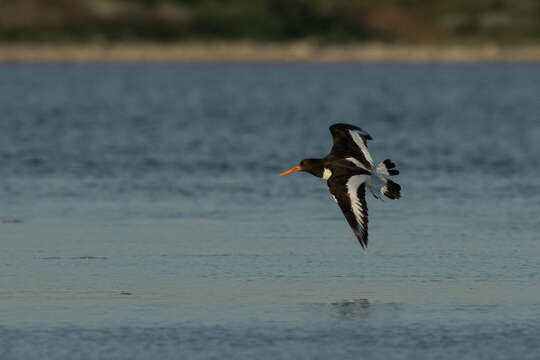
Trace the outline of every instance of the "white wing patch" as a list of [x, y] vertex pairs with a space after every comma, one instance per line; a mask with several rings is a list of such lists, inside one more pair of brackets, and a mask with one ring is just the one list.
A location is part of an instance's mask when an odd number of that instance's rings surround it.
[[363, 219], [364, 210], [363, 206], [358, 197], [357, 191], [359, 186], [367, 180], [368, 175], [356, 175], [351, 177], [350, 177], [346, 184], [347, 190], [350, 200], [352, 210], [355, 217], [360, 227], [364, 230]]
[[366, 168], [366, 166], [359, 161], [353, 157], [347, 157], [345, 160], [352, 162], [354, 165], [362, 169], [367, 170], [369, 171], [370, 170]]
[[350, 135], [354, 142], [355, 142], [362, 152], [366, 160], [367, 160], [371, 167], [373, 166], [373, 161], [369, 152], [361, 136], [358, 132], [352, 130], [348, 130]]

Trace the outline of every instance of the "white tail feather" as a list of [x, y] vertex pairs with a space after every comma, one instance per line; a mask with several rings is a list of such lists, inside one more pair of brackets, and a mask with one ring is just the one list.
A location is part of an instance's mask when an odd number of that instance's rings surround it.
[[377, 166], [376, 168], [376, 172], [381, 175], [388, 176], [389, 176], [388, 168], [387, 167], [384, 162], [380, 162]]

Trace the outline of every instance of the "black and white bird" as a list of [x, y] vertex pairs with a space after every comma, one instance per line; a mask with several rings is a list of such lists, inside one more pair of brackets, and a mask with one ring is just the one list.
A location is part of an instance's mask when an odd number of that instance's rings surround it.
[[367, 140], [372, 140], [371, 136], [366, 132], [355, 126], [347, 124], [333, 124], [329, 129], [333, 138], [333, 146], [329, 154], [321, 159], [303, 159], [299, 165], [279, 174], [281, 176], [300, 171], [304, 171], [326, 180], [331, 194], [341, 209], [345, 217], [363, 248], [367, 247], [368, 241], [368, 211], [365, 196], [367, 188], [375, 198], [385, 196], [391, 199], [400, 199], [401, 186], [387, 178], [399, 174], [395, 164], [388, 158], [375, 166], [367, 147]]

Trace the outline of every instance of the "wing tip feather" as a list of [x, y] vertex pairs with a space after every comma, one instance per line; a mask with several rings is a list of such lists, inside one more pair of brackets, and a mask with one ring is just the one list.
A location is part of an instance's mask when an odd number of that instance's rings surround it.
[[342, 128], [348, 130], [353, 130], [358, 131], [368, 140], [373, 140], [373, 139], [370, 134], [365, 131], [362, 129], [356, 126], [344, 123], [335, 123], [329, 127], [329, 129], [332, 133], [332, 131], [337, 128]]
[[366, 249], [368, 245], [368, 238], [367, 233], [366, 231], [362, 229], [363, 230], [355, 230], [354, 232], [362, 248], [362, 249]]

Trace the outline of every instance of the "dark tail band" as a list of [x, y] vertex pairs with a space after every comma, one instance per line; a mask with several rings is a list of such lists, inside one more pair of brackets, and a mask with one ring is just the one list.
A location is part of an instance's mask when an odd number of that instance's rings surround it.
[[385, 196], [391, 199], [399, 199], [401, 196], [400, 192], [401, 188], [401, 186], [391, 180], [387, 180], [387, 182], [383, 189], [383, 192]]
[[387, 159], [383, 161], [383, 163], [386, 167], [387, 171], [390, 176], [399, 175], [399, 170], [395, 169], [396, 165], [396, 164], [391, 161], [390, 159]]

